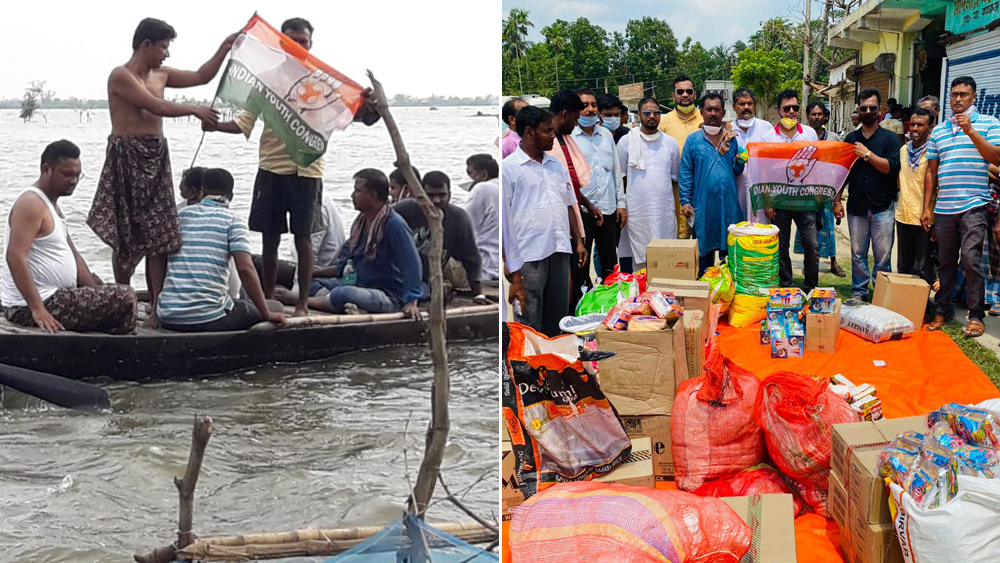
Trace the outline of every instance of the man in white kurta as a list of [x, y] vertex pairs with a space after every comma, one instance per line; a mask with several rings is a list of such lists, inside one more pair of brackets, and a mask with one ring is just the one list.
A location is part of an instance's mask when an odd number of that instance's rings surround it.
[[[756, 103], [755, 95], [750, 89], [740, 88], [733, 93], [733, 105], [737, 118], [732, 124], [732, 129], [736, 133], [740, 148], [746, 148], [749, 142], [763, 142], [765, 133], [773, 128], [772, 124], [764, 120], [755, 117]], [[741, 207], [744, 211], [747, 220], [759, 223], [770, 223], [763, 208], [754, 213], [750, 195], [750, 171], [754, 163], [752, 159], [747, 162], [744, 173], [738, 177], [738, 193]]]
[[621, 167], [627, 178], [628, 191], [626, 198], [628, 225], [622, 236], [627, 235], [633, 258], [635, 272], [646, 266], [646, 247], [652, 239], [677, 239], [677, 225], [675, 211], [674, 188], [679, 176], [680, 156], [679, 144], [671, 137], [658, 130], [661, 112], [658, 102], [653, 98], [645, 98], [639, 103], [640, 128], [633, 129], [618, 141], [617, 150]]

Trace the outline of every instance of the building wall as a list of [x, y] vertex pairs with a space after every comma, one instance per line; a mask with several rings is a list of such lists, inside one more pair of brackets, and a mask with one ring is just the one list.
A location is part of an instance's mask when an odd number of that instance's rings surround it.
[[896, 57], [892, 76], [890, 82], [890, 92], [887, 97], [896, 98], [899, 103], [905, 106], [910, 105], [911, 76], [914, 71], [912, 67], [912, 42], [919, 37], [919, 33], [902, 33], [883, 31], [879, 43], [864, 43], [862, 47], [860, 65], [872, 64], [881, 53], [894, 53]]

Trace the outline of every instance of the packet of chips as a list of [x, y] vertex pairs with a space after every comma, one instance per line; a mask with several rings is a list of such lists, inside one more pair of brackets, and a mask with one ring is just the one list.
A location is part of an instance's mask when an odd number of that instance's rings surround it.
[[981, 476], [992, 479], [1000, 478], [1000, 453], [996, 450], [988, 448], [975, 446], [961, 446], [955, 451], [955, 455], [963, 465], [976, 472]]
[[952, 427], [956, 433], [970, 445], [983, 446], [995, 449], [1000, 447], [1000, 415], [988, 410], [969, 407], [964, 407], [960, 410], [952, 409], [956, 412], [949, 413]]
[[878, 460], [878, 465], [879, 475], [883, 477], [887, 477], [900, 486], [904, 486], [905, 477], [911, 466], [917, 461], [917, 454], [912, 453], [890, 446], [880, 453]]

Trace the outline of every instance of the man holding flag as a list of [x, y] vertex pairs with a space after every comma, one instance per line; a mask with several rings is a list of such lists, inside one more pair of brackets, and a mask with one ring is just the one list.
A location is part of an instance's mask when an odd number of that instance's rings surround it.
[[[320, 222], [324, 160], [329, 134], [350, 124], [368, 96], [360, 86], [310, 55], [313, 26], [304, 18], [291, 18], [282, 24], [280, 33], [255, 14], [234, 47], [231, 60], [219, 88], [218, 97], [243, 108], [234, 121], [215, 125], [204, 123], [202, 129], [249, 136], [257, 120], [262, 119], [265, 125], [260, 138], [259, 163], [248, 224], [250, 229], [262, 234], [262, 285], [266, 299], [273, 298], [277, 275], [277, 257], [281, 236], [290, 230], [294, 239], [297, 258], [297, 281], [300, 288], [310, 288], [313, 266], [311, 235]], [[308, 292], [301, 291], [296, 304], [295, 316], [306, 316]]]

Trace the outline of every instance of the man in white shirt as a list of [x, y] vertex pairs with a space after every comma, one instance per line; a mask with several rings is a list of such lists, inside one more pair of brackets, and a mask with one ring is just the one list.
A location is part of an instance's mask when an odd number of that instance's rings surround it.
[[628, 244], [631, 249], [635, 271], [646, 267], [646, 247], [652, 239], [672, 239], [678, 237], [674, 195], [675, 189], [679, 191], [678, 183], [681, 154], [678, 143], [673, 137], [660, 131], [658, 127], [661, 116], [660, 106], [656, 98], [648, 97], [640, 101], [639, 108], [640, 127], [632, 130], [618, 142], [617, 149], [621, 168], [627, 176], [629, 194], [627, 200], [628, 224]]
[[[581, 208], [585, 232], [585, 247], [589, 251], [596, 242], [596, 252], [599, 258], [600, 270], [595, 272], [599, 278], [608, 277], [617, 261], [617, 224], [624, 225], [627, 214], [625, 207], [625, 194], [619, 164], [616, 153], [613, 132], [599, 125], [598, 107], [595, 93], [590, 88], [582, 88], [575, 91], [585, 106], [571, 135], [591, 167], [590, 182], [581, 188], [582, 193], [599, 211], [601, 217], [595, 217], [587, 208]], [[584, 267], [589, 282], [589, 262]]]
[[513, 234], [516, 238], [523, 264], [520, 271], [527, 299], [520, 314], [515, 311], [515, 319], [550, 337], [560, 335], [559, 321], [570, 312], [570, 285], [572, 268], [581, 266], [586, 262], [587, 254], [573, 207], [576, 203], [576, 197], [566, 166], [546, 152], [552, 149], [555, 136], [551, 113], [533, 106], [527, 106], [518, 112], [515, 119], [521, 142], [518, 148], [503, 161], [502, 190], [505, 205], [510, 207]]
[[[740, 88], [733, 93], [733, 105], [737, 118], [732, 125], [732, 129], [736, 134], [740, 147], [746, 148], [749, 142], [763, 142], [765, 133], [773, 128], [772, 124], [766, 121], [755, 117], [756, 105], [756, 99], [754, 93], [749, 88]], [[754, 212], [752, 202], [749, 194], [750, 188], [750, 170], [754, 163], [752, 159], [746, 163], [745, 172], [738, 177], [738, 185], [740, 204], [744, 210], [746, 219], [759, 223], [769, 223], [765, 211], [761, 209]]]
[[[800, 235], [804, 254], [804, 278], [803, 287], [807, 292], [816, 287], [818, 280], [819, 257], [818, 250], [818, 213], [814, 211], [793, 211], [781, 209], [767, 208], [766, 213], [771, 222], [779, 227], [779, 279], [781, 287], [793, 287], [793, 276], [790, 255], [791, 227], [793, 220]], [[779, 123], [764, 135], [764, 142], [774, 143], [804, 141], [817, 142], [818, 138], [814, 129], [798, 122], [800, 108], [797, 91], [786, 89], [778, 94], [777, 101]]]
[[467, 166], [466, 173], [474, 181], [468, 188], [470, 193], [464, 207], [473, 224], [475, 236], [481, 259], [480, 281], [498, 280], [500, 263], [499, 218], [499, 187], [498, 183], [499, 165], [492, 155], [483, 153], [470, 156], [466, 161]]

